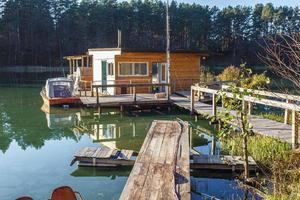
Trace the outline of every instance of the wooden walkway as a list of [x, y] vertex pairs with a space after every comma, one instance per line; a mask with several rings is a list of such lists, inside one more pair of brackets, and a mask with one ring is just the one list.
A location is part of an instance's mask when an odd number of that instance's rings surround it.
[[[260, 117], [259, 116], [251, 115], [250, 118], [250, 124], [254, 127], [252, 128], [253, 132], [267, 136], [275, 137], [287, 142], [290, 144], [292, 143], [292, 126], [290, 125]], [[200, 102], [195, 102], [194, 107], [194, 111], [197, 114], [205, 116], [213, 116], [213, 112], [212, 105]], [[185, 97], [183, 97], [176, 95], [171, 95], [171, 100], [173, 104], [181, 108], [187, 109], [187, 110], [191, 111], [191, 104], [189, 99]], [[219, 107], [217, 107], [218, 112], [220, 112], [223, 108]], [[235, 111], [231, 111], [231, 114], [235, 115]], [[300, 142], [300, 135], [299, 133], [298, 141]]]
[[186, 123], [181, 124], [175, 121], [154, 121], [145, 139], [130, 175], [124, 188], [120, 198], [122, 200], [149, 199], [182, 199], [186, 200], [190, 199], [190, 178], [189, 171], [190, 167], [189, 152], [189, 147], [188, 124]]

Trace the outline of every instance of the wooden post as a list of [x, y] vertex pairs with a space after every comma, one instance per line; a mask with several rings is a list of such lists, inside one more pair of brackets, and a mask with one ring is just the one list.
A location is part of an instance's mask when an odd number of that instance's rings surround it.
[[135, 103], [136, 101], [136, 88], [137, 87], [133, 86], [133, 99]]
[[247, 102], [244, 100], [242, 100], [242, 111], [246, 113], [248, 112], [246, 112], [247, 110]]
[[70, 75], [72, 75], [74, 71], [73, 68], [74, 70], [74, 60], [72, 59], [70, 60], [71, 64], [71, 68], [70, 73], [71, 71]]
[[191, 97], [190, 101], [191, 113], [191, 115], [194, 114], [194, 96], [195, 92], [191, 87], [191, 96], [190, 99]]
[[169, 102], [170, 98], [170, 93], [171, 93], [170, 89], [170, 85], [168, 85], [166, 86], [167, 90], [167, 99]]
[[294, 110], [292, 112], [292, 148], [294, 149], [298, 148], [298, 133], [299, 135], [298, 126], [298, 112]]
[[69, 62], [69, 72], [71, 76], [72, 73], [72, 60], [68, 60]]
[[212, 115], [215, 116], [217, 115], [217, 109], [216, 102], [217, 104], [216, 98], [217, 98], [215, 93], [214, 95], [213, 93], [212, 100]]
[[91, 81], [91, 96], [94, 97], [93, 84]]
[[74, 59], [73, 61], [73, 65], [72, 74], [76, 71], [76, 63]]
[[[130, 91], [129, 92], [131, 95], [133, 93], [132, 88], [133, 87], [129, 87]], [[131, 85], [132, 84], [132, 80], [130, 80], [129, 84]], [[127, 89], [126, 88], [126, 90], [127, 90]]]
[[99, 87], [96, 87], [96, 92], [97, 98], [96, 96], [97, 102], [97, 107], [99, 104], [99, 90], [98, 92]]
[[85, 98], [87, 96], [86, 89], [86, 82], [84, 82], [84, 90]]
[[[101, 108], [102, 107], [98, 106], [98, 112], [100, 118], [101, 112]], [[97, 87], [97, 89], [98, 89], [98, 88]]]
[[[290, 112], [288, 109], [285, 109], [284, 118], [284, 124], [288, 124]], [[290, 102], [287, 98], [286, 103], [290, 103]]]
[[248, 115], [251, 115], [253, 107], [251, 102], [248, 102]]

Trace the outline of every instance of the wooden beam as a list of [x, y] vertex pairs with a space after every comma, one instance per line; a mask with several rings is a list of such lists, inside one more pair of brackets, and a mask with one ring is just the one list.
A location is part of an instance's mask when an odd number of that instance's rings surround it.
[[[225, 92], [226, 96], [230, 98], [236, 98], [242, 100], [248, 101], [254, 103], [270, 106], [284, 109], [288, 109], [298, 111], [300, 111], [300, 106], [299, 106], [295, 104], [287, 103], [279, 101], [267, 99], [261, 99], [257, 97], [248, 96], [244, 96], [244, 98], [243, 99], [236, 97], [237, 96], [230, 92]], [[195, 90], [201, 91], [206, 93], [217, 94], [219, 90], [210, 89], [197, 86], [193, 86], [191, 87], [194, 91]]]
[[248, 102], [248, 115], [251, 115], [252, 114], [253, 104], [250, 102]]
[[89, 56], [87, 56], [86, 59], [86, 66], [89, 67], [90, 67], [89, 64]]
[[[288, 124], [290, 112], [288, 109], [285, 109], [284, 118], [284, 124]], [[289, 101], [287, 98], [286, 103], [290, 103], [290, 99]]]
[[71, 76], [72, 73], [72, 60], [68, 60], [69, 64], [69, 70]]
[[190, 99], [191, 106], [190, 104], [191, 110], [191, 114], [194, 114], [194, 106], [195, 102], [194, 101], [195, 95], [195, 91], [192, 87], [191, 89], [191, 101]]
[[215, 116], [217, 115], [217, 104], [216, 106], [217, 103], [217, 99], [216, 101], [217, 95], [215, 94], [213, 94], [212, 99], [212, 115]]
[[136, 101], [136, 88], [137, 87], [133, 86], [133, 99], [135, 103]]
[[299, 132], [298, 125], [299, 120], [298, 119], [298, 113], [296, 111], [292, 111], [292, 148], [294, 149], [298, 148], [298, 136]]
[[96, 94], [97, 98], [96, 96], [97, 103], [97, 107], [99, 104], [99, 93], [98, 89], [100, 88], [96, 88]]
[[[251, 89], [239, 88], [240, 91], [245, 91], [246, 89], [248, 93], [264, 96], [278, 98], [290, 100], [294, 101], [298, 101], [300, 98], [300, 96], [296, 95], [293, 95], [281, 93], [267, 91], [261, 90], [253, 90]], [[227, 85], [222, 85], [222, 89], [228, 89], [231, 87]]]

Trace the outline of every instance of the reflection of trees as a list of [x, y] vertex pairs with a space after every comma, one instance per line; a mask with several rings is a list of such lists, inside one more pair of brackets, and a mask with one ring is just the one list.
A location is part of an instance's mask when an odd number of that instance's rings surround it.
[[10, 144], [12, 140], [9, 136], [5, 134], [1, 131], [0, 134], [0, 150], [4, 153], [5, 153], [7, 149], [8, 149]]
[[[40, 87], [36, 88], [1, 88], [0, 105], [0, 149], [4, 152], [8, 149], [11, 142], [14, 141], [23, 149], [30, 147], [38, 149], [42, 147], [47, 140], [60, 140], [64, 138], [77, 140], [76, 135], [70, 130], [76, 127], [67, 126], [60, 129], [48, 129], [45, 115], [40, 109], [43, 100], [39, 97]], [[93, 109], [83, 109], [78, 116], [77, 129], [81, 133], [96, 134], [97, 127], [101, 125], [102, 129], [106, 131], [104, 135], [109, 136], [109, 140], [113, 141], [117, 148], [122, 149], [132, 149], [138, 151], [142, 144], [150, 126], [153, 120], [167, 120], [179, 118], [186, 121], [192, 121], [191, 117], [185, 113], [171, 113], [162, 111], [161, 115], [151, 112], [139, 112], [131, 111], [122, 116], [118, 115], [104, 115], [98, 116]], [[197, 146], [201, 144], [207, 144], [206, 138], [200, 138], [194, 137], [193, 141]], [[198, 119], [200, 125], [209, 128], [208, 123]], [[58, 114], [57, 118], [64, 117]], [[70, 116], [75, 114], [70, 112]], [[102, 142], [96, 140], [93, 142]], [[51, 115], [55, 118], [57, 116]]]
[[6, 118], [0, 117], [1, 130], [0, 135], [0, 148], [4, 153], [8, 148], [10, 143], [15, 140], [22, 149], [26, 149], [28, 147], [32, 147], [38, 149], [42, 147], [47, 140], [59, 140], [63, 138], [70, 138], [76, 140], [76, 138], [72, 132], [68, 129], [60, 130], [49, 130], [47, 126], [44, 113], [40, 109], [42, 102], [39, 93], [40, 88], [1, 88], [1, 92], [0, 101], [2, 103], [0, 107], [0, 111], [2, 115], [6, 115]]

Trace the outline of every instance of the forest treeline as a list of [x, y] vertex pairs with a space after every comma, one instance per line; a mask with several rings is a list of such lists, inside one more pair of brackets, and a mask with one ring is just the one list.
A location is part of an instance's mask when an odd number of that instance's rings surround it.
[[[0, 66], [23, 65], [34, 65], [59, 66], [63, 64], [63, 56], [84, 53], [88, 48], [99, 47], [117, 47], [117, 29], [122, 30], [122, 46], [128, 48], [146, 48], [165, 49], [165, 2], [158, 0], [135, 0], [129, 1], [103, 0], [2, 0], [0, 4]], [[248, 62], [254, 64], [258, 62], [256, 54], [261, 48], [259, 44], [263, 38], [276, 34], [298, 32], [300, 28], [300, 12], [298, 7], [275, 7], [271, 4], [258, 4], [253, 7], [239, 6], [233, 7], [229, 6], [222, 9], [194, 4], [186, 4], [173, 1], [170, 5], [171, 49], [205, 50], [224, 57], [232, 63]]]

